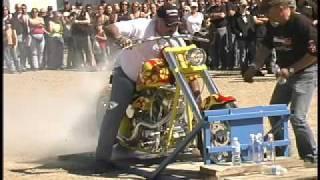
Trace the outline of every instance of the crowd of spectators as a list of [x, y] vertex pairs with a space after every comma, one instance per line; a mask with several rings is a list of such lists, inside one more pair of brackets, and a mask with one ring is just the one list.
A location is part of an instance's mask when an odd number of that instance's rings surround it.
[[[105, 69], [108, 63], [112, 63], [112, 45], [104, 31], [105, 26], [116, 22], [139, 18], [154, 18], [157, 8], [163, 4], [164, 0], [158, 0], [153, 1], [147, 0], [143, 3], [124, 0], [118, 3], [109, 4], [102, 0], [96, 7], [90, 4], [85, 5], [80, 3], [72, 4], [66, 1], [62, 10], [54, 11], [51, 6], [40, 9], [28, 7], [24, 4], [15, 4], [15, 12], [9, 12], [8, 6], [3, 8], [4, 64], [10, 73], [22, 72], [31, 70], [36, 71], [46, 69], [54, 70], [63, 69], [73, 69], [95, 71]], [[188, 33], [206, 37], [210, 39], [210, 43], [205, 44], [197, 43], [207, 51], [209, 57], [207, 63], [210, 70], [232, 70], [236, 68], [244, 72], [249, 64], [254, 61], [256, 45], [264, 36], [268, 19], [258, 12], [260, 0], [165, 0], [169, 3], [175, 3], [179, 8], [182, 22], [178, 29], [179, 33]], [[317, 26], [317, 2], [313, 0], [292, 0], [292, 10], [297, 13], [302, 13], [309, 17], [313, 24]], [[274, 58], [274, 52], [264, 65], [271, 74], [271, 64]]]

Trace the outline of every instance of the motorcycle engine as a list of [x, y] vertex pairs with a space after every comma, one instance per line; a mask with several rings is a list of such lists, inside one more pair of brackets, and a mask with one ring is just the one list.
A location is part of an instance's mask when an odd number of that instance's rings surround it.
[[[133, 128], [131, 137], [124, 139], [126, 144], [129, 144], [135, 146], [144, 151], [155, 153], [159, 153], [163, 151], [166, 146], [166, 140], [168, 132], [169, 126], [169, 122], [172, 115], [174, 91], [166, 89], [161, 89], [147, 89], [141, 92], [137, 98], [133, 102], [127, 111], [127, 115], [131, 120]], [[183, 119], [183, 108], [179, 107], [184, 107], [181, 100], [179, 104], [177, 120], [173, 130], [173, 136], [174, 140], [178, 141], [178, 139], [185, 138], [187, 125]]]

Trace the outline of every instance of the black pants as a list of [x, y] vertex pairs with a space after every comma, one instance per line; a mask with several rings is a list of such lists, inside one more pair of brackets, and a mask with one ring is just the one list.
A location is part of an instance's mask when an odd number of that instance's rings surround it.
[[241, 73], [244, 73], [247, 69], [249, 64], [250, 64], [253, 62], [255, 62], [256, 54], [256, 45], [255, 40], [238, 39], [237, 41], [238, 43], [239, 55], [240, 61], [240, 65]]

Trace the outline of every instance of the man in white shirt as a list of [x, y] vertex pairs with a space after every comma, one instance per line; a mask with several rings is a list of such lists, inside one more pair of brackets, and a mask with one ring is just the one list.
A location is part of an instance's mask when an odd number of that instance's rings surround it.
[[[117, 58], [113, 72], [111, 96], [109, 100], [115, 102], [119, 105], [111, 110], [107, 110], [102, 123], [96, 152], [96, 172], [103, 172], [112, 168], [112, 163], [110, 162], [112, 153], [112, 147], [115, 141], [121, 121], [125, 114], [127, 106], [129, 105], [135, 92], [136, 84], [136, 78], [137, 80], [139, 70], [143, 62], [151, 58], [160, 57], [161, 52], [161, 48], [164, 44], [164, 42], [151, 41], [138, 45], [131, 50], [126, 49], [121, 52]], [[171, 4], [165, 4], [157, 9], [157, 16], [153, 19], [147, 19], [141, 18], [128, 21], [114, 23], [106, 27], [105, 30], [107, 35], [114, 38], [116, 41], [125, 46], [131, 43], [131, 39], [142, 39], [154, 36], [160, 36], [171, 35], [177, 32], [178, 25], [180, 21], [177, 7]]]

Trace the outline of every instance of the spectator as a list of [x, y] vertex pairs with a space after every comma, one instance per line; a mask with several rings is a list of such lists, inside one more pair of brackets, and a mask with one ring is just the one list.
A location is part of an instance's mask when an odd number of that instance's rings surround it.
[[[268, 22], [269, 21], [267, 17], [259, 11], [258, 7], [258, 3], [255, 1], [259, 1], [257, 0], [252, 0], [249, 7], [250, 15], [251, 13], [255, 21], [255, 32], [256, 42], [256, 46], [260, 46], [260, 45], [262, 42], [266, 33], [266, 25]], [[267, 71], [268, 74], [273, 74], [272, 69], [272, 65], [275, 60], [274, 59], [272, 55], [273, 52], [270, 52], [270, 54], [265, 61], [265, 64]], [[256, 75], [263, 75], [263, 73], [259, 70]]]
[[206, 4], [205, 0], [198, 0], [198, 11], [201, 12], [204, 16], [207, 12], [206, 11]]
[[64, 53], [64, 46], [63, 33], [63, 29], [62, 14], [57, 11], [52, 14], [54, 15], [52, 19], [52, 20], [49, 21], [49, 25], [48, 30], [49, 31], [48, 46], [47, 46], [49, 50], [48, 49], [47, 69], [54, 70], [60, 69], [64, 69], [63, 63]]
[[186, 34], [188, 33], [187, 26], [187, 18], [190, 14], [191, 13], [191, 9], [190, 6], [186, 5], [183, 8], [181, 16], [181, 24], [179, 26], [179, 30], [178, 28], [179, 33]]
[[106, 66], [106, 60], [107, 37], [103, 29], [103, 25], [101, 24], [100, 24], [96, 26], [96, 32], [94, 44], [95, 49], [94, 53], [97, 64], [98, 71], [99, 70], [105, 70]]
[[21, 72], [20, 64], [16, 54], [17, 42], [18, 44], [17, 35], [15, 29], [13, 29], [11, 22], [11, 20], [7, 19], [5, 21], [4, 37], [3, 42], [4, 49], [3, 47], [4, 57], [4, 61], [8, 69], [8, 72], [11, 73]]
[[156, 16], [157, 6], [155, 3], [151, 3], [150, 6], [150, 18], [152, 18]]
[[[75, 61], [76, 59], [75, 66], [78, 68], [87, 68], [90, 70], [94, 70], [95, 63], [94, 60], [92, 48], [92, 43], [90, 37], [90, 30], [89, 26], [90, 22], [90, 17], [88, 13], [87, 14], [86, 9], [82, 9], [79, 14], [75, 17], [71, 30], [75, 47]], [[84, 60], [83, 53], [84, 51], [86, 59], [87, 60]]]
[[295, 0], [297, 1], [296, 5], [297, 7], [296, 11], [301, 13], [305, 15], [313, 21], [313, 23], [312, 24], [316, 26], [317, 25], [318, 13], [317, 9], [318, 11], [317, 3], [316, 3], [311, 0]]
[[204, 18], [203, 14], [200, 12], [198, 12], [198, 3], [196, 2], [192, 2], [190, 6], [191, 7], [191, 11], [189, 15], [186, 18], [186, 25], [188, 32], [188, 33], [193, 34], [200, 32]]
[[130, 5], [129, 7], [129, 2], [125, 0], [124, 0], [120, 2], [120, 12], [118, 14], [118, 21], [123, 21], [130, 20], [130, 15], [129, 11]]
[[130, 16], [130, 19], [135, 19], [143, 17], [141, 14], [140, 6], [139, 2], [135, 1], [136, 2], [132, 2], [131, 7], [131, 12], [129, 16]]
[[12, 13], [11, 15], [7, 6], [4, 6], [3, 9], [3, 29], [5, 26], [5, 22], [6, 20], [10, 20], [11, 22], [12, 17]]
[[255, 29], [255, 24], [253, 16], [247, 13], [248, 7], [248, 3], [244, 0], [240, 0], [239, 9], [239, 10], [234, 17], [233, 20], [231, 24], [231, 28], [233, 32], [236, 36], [236, 39], [238, 46], [240, 54], [240, 64], [241, 74], [243, 74], [247, 69], [249, 64], [250, 64], [255, 61]]
[[[27, 6], [24, 4], [22, 4], [21, 7], [21, 15], [18, 15], [22, 28], [23, 45], [20, 58], [21, 58], [20, 60], [22, 71], [26, 71], [26, 64], [28, 60], [28, 63], [31, 67], [32, 61], [32, 56], [30, 47], [31, 43], [30, 29], [29, 24], [29, 16], [27, 12]], [[18, 26], [20, 26], [19, 24]]]
[[74, 60], [74, 51], [75, 53], [74, 47], [71, 30], [72, 24], [72, 13], [73, 15], [76, 13], [72, 12], [63, 12], [63, 32], [64, 46], [66, 50], [67, 48], [67, 57], [66, 68], [68, 68], [68, 69], [72, 68]]
[[228, 0], [225, 0], [223, 1], [226, 6], [227, 14], [227, 37], [227, 51], [226, 66], [226, 70], [233, 70], [237, 61], [240, 61], [236, 58], [238, 58], [237, 54], [238, 50], [236, 41], [235, 40], [235, 35], [231, 30], [231, 25], [230, 25], [234, 16], [236, 12], [237, 6], [237, 2]]
[[228, 23], [227, 18], [227, 12], [226, 5], [221, 2], [223, 1], [219, 0], [215, 0], [214, 2], [214, 6], [211, 6], [209, 11], [210, 13], [210, 17], [211, 23], [213, 26], [213, 33], [215, 33], [215, 38], [214, 47], [212, 47], [212, 59], [211, 63], [210, 68], [214, 70], [220, 69], [224, 70], [227, 66], [227, 58], [228, 48], [227, 39], [228, 41], [227, 35], [228, 31], [227, 27]]
[[113, 10], [115, 14], [119, 15], [120, 11], [120, 9], [121, 9], [119, 4], [118, 3], [114, 3], [113, 6]]
[[151, 18], [151, 14], [150, 5], [147, 3], [142, 3], [141, 6], [141, 11], [142, 15], [141, 16], [145, 18]]
[[71, 2], [65, 1], [64, 0], [64, 4], [62, 12], [71, 12], [72, 8], [71, 4], [69, 3]]
[[105, 25], [110, 23], [108, 23], [109, 21], [109, 16], [105, 15], [104, 12], [104, 7], [101, 5], [100, 4], [97, 8], [97, 11], [95, 17], [93, 18], [94, 22], [94, 26], [96, 27], [98, 25]]
[[38, 9], [36, 8], [32, 8], [31, 13], [31, 17], [29, 20], [30, 29], [31, 39], [31, 45], [32, 61], [31, 68], [34, 70], [38, 70], [39, 68], [44, 66], [43, 61], [44, 47], [45, 45], [44, 34], [47, 33], [47, 32], [45, 28], [45, 23], [43, 18], [38, 16]]
[[105, 23], [107, 24], [106, 25], [112, 24], [116, 22], [117, 22], [118, 15], [117, 14], [113, 12], [113, 9], [111, 4], [108, 4], [105, 8], [105, 15], [108, 16], [109, 21]]

